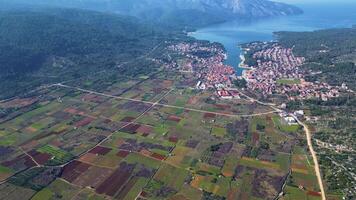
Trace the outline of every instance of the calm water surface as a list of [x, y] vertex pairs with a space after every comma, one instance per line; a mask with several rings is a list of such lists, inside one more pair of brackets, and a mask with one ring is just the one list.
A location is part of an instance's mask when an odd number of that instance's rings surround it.
[[239, 68], [241, 50], [238, 44], [255, 41], [269, 41], [273, 40], [273, 32], [280, 31], [311, 31], [320, 29], [331, 28], [351, 27], [351, 26], [356, 24], [356, 0], [354, 3], [350, 3], [339, 5], [334, 3], [330, 4], [326, 3], [317, 5], [311, 4], [297, 5], [304, 10], [304, 14], [296, 16], [292, 16], [261, 20], [248, 23], [244, 23], [236, 21], [232, 21], [221, 24], [214, 25], [200, 29], [190, 35], [198, 39], [207, 40], [213, 42], [218, 42], [224, 45], [228, 54], [228, 58], [225, 63], [235, 67], [238, 75], [241, 75], [243, 69]]

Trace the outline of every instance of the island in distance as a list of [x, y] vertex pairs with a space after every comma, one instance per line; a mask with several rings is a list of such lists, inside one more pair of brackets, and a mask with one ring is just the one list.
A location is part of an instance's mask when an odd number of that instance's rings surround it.
[[[187, 25], [191, 29], [233, 18], [256, 18], [300, 14], [300, 9], [284, 4], [261, 0], [124, 0], [118, 1], [80, 0], [28, 1], [16, 0], [0, 2], [0, 199], [21, 200], [84, 200], [89, 199], [108, 200], [234, 200], [239, 199], [280, 200], [329, 200], [353, 199], [355, 193], [354, 151], [356, 68], [356, 28], [323, 30], [312, 32], [278, 32], [276, 41], [251, 42], [243, 45], [245, 73], [237, 77], [235, 68], [225, 63], [227, 52], [222, 44], [192, 38], [186, 32]], [[182, 22], [178, 16], [188, 17]], [[223, 18], [214, 18], [215, 13]]]

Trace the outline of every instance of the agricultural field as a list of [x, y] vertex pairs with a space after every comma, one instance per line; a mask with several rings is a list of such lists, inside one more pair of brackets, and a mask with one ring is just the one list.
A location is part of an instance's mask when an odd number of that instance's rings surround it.
[[160, 72], [149, 76], [141, 77], [139, 81], [128, 81], [124, 86], [113, 83], [99, 91], [93, 81], [85, 80], [79, 86], [87, 89], [58, 85], [40, 90], [37, 98], [11, 100], [0, 105], [7, 108], [23, 101], [11, 117], [1, 118], [0, 129], [0, 196], [6, 199], [32, 199], [36, 200], [49, 199], [122, 199], [126, 200], [141, 199], [186, 199], [190, 200], [203, 199], [273, 199], [283, 192], [283, 199], [320, 199], [319, 190], [314, 173], [312, 160], [306, 150], [301, 127], [285, 125], [282, 119], [267, 106], [260, 105], [245, 98], [229, 100], [219, 99], [213, 91], [198, 91], [193, 88], [181, 86], [185, 80], [177, 74]]

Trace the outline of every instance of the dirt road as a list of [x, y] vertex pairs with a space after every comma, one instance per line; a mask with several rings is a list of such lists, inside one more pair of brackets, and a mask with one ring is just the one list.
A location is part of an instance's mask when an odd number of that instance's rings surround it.
[[326, 200], [326, 196], [322, 180], [320, 169], [318, 162], [317, 156], [314, 150], [312, 143], [312, 139], [310, 130], [308, 126], [297, 118], [296, 116], [293, 116], [297, 121], [300, 125], [302, 125], [306, 134], [308, 147], [313, 159], [315, 171], [318, 181], [321, 193], [322, 200]]

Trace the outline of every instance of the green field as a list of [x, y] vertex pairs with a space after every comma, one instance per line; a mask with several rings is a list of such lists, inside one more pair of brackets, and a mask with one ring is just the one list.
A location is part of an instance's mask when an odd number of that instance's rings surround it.
[[64, 163], [70, 161], [72, 158], [73, 160], [73, 155], [63, 150], [53, 146], [47, 145], [46, 145], [36, 150], [43, 153], [47, 153], [53, 156], [53, 158], [49, 161], [53, 162], [54, 165], [61, 163]]

